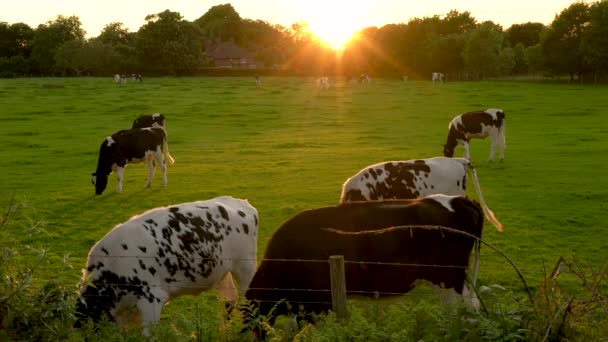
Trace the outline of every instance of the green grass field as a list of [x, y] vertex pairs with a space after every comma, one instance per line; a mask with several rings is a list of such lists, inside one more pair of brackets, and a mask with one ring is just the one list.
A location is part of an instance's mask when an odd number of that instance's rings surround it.
[[[0, 80], [0, 208], [8, 208], [13, 192], [18, 203], [26, 205], [11, 218], [10, 224], [22, 230], [17, 239], [34, 247], [49, 247], [48, 278], [56, 277], [62, 266], [62, 256], [67, 254], [73, 267], [64, 281], [76, 283], [90, 247], [116, 225], [149, 208], [228, 195], [247, 199], [258, 209], [260, 217], [259, 256], [263, 253], [265, 243], [279, 224], [301, 210], [335, 204], [339, 198], [342, 182], [365, 166], [376, 162], [440, 156], [447, 134], [447, 125], [453, 116], [467, 111], [497, 107], [506, 111], [507, 145], [505, 163], [486, 163], [490, 147], [489, 140], [473, 140], [471, 151], [486, 202], [506, 228], [500, 234], [487, 221], [483, 238], [505, 252], [521, 268], [530, 285], [538, 285], [544, 276], [543, 263], [550, 269], [559, 256], [574, 257], [597, 267], [608, 261], [607, 221], [604, 217], [608, 197], [608, 87], [497, 81], [450, 83], [435, 85], [423, 81], [403, 83], [395, 80], [376, 80], [366, 85], [338, 81], [327, 91], [316, 90], [312, 78], [268, 78], [256, 89], [253, 78], [146, 78], [144, 83], [118, 86], [109, 78], [29, 79]], [[116, 180], [113, 174], [104, 195], [95, 197], [89, 174], [95, 171], [100, 143], [110, 134], [129, 127], [137, 115], [161, 111], [166, 117], [170, 152], [177, 162], [168, 169], [169, 186], [162, 189], [158, 170], [151, 188], [144, 188], [147, 171], [144, 165], [131, 165], [126, 169], [122, 195], [115, 193]], [[481, 282], [498, 283], [517, 291], [523, 290], [515, 272], [501, 255], [482, 247]], [[41, 219], [44, 231], [37, 234], [25, 229]], [[464, 154], [460, 146], [455, 155]], [[470, 196], [477, 198], [471, 186]]]

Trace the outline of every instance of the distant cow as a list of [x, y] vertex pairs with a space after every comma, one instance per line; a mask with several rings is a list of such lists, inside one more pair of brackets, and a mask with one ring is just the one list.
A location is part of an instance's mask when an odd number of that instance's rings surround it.
[[463, 145], [465, 152], [465, 158], [470, 160], [469, 141], [472, 138], [485, 138], [490, 136], [491, 142], [491, 150], [488, 161], [492, 161], [496, 150], [496, 145], [500, 145], [500, 161], [504, 161], [504, 153], [506, 136], [505, 135], [505, 112], [501, 109], [488, 109], [484, 111], [477, 111], [465, 113], [457, 116], [450, 122], [447, 140], [443, 152], [445, 157], [453, 157], [455, 148], [459, 145]]
[[114, 77], [115, 84], [116, 83], [121, 84], [125, 84], [127, 81], [126, 76], [124, 75], [115, 74]]
[[132, 128], [139, 128], [152, 127], [165, 128], [165, 116], [160, 113], [155, 113], [153, 114], [148, 114], [142, 115], [135, 119], [133, 123]]
[[88, 256], [87, 267], [83, 272], [80, 300], [76, 307], [77, 327], [87, 318], [98, 322], [104, 315], [121, 327], [133, 324], [144, 323], [144, 334], [148, 333], [146, 325], [159, 321], [163, 305], [171, 299], [186, 294], [195, 295], [215, 287], [234, 303], [238, 297], [232, 276], [236, 278], [241, 294], [245, 293], [255, 273], [258, 225], [258, 214], [256, 209], [245, 200], [224, 196], [212, 199], [153, 209], [136, 216], [116, 226], [91, 248]]
[[256, 86], [261, 86], [262, 84], [261, 78], [257, 73], [255, 76]]
[[359, 82], [362, 83], [369, 83], [371, 82], [371, 78], [367, 74], [363, 73], [359, 76]]
[[[422, 199], [343, 203], [339, 205], [303, 211], [282, 224], [273, 234], [266, 247], [264, 257], [246, 294], [246, 298], [259, 306], [259, 315], [267, 315], [275, 304], [283, 299], [290, 304], [293, 311], [298, 312], [300, 305], [306, 312], [322, 313], [331, 309], [330, 277], [328, 259], [332, 255], [344, 255], [347, 294], [380, 297], [403, 294], [411, 290], [419, 280], [425, 280], [470, 298], [474, 307], [478, 304], [465, 284], [465, 275], [475, 238], [444, 230], [431, 229], [427, 226], [452, 228], [481, 238], [483, 223], [483, 212], [477, 203], [463, 196], [436, 195]], [[275, 307], [274, 316], [290, 313], [286, 304]], [[412, 226], [405, 229], [399, 226]]]
[[166, 137], [164, 129], [155, 127], [149, 127], [147, 128], [138, 128], [120, 131], [106, 138], [101, 145], [96, 172], [92, 173], [92, 182], [95, 186], [95, 191], [97, 195], [102, 194], [106, 187], [108, 182], [108, 176], [114, 171], [118, 179], [117, 192], [122, 192], [122, 178], [127, 164], [134, 163], [147, 162], [149, 171], [146, 187], [150, 187], [155, 170], [154, 159], [157, 162], [162, 172], [162, 183], [165, 187], [167, 183], [166, 166], [165, 161], [170, 165], [175, 162], [169, 153]]
[[444, 81], [445, 75], [442, 73], [435, 72], [433, 73], [432, 74], [432, 81], [433, 83], [438, 82], [443, 83]]
[[143, 77], [139, 74], [132, 74], [131, 77], [132, 80], [138, 82], [143, 82]]
[[469, 160], [462, 158], [455, 158], [437, 157], [435, 158], [401, 161], [392, 161], [375, 164], [366, 167], [350, 178], [343, 184], [340, 202], [346, 202], [391, 199], [405, 199], [420, 198], [435, 194], [456, 195], [466, 195], [467, 169], [470, 170], [481, 205], [489, 221], [495, 225], [499, 231], [502, 231], [502, 225], [485, 203], [475, 169]]
[[328, 77], [321, 77], [317, 79], [316, 84], [317, 89], [328, 89], [330, 85], [330, 82]]

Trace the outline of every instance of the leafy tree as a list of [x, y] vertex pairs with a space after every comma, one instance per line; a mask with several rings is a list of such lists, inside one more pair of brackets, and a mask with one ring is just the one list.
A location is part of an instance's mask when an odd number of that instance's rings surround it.
[[592, 4], [589, 9], [590, 21], [586, 34], [583, 38], [582, 47], [583, 53], [585, 60], [593, 69], [596, 76], [601, 72], [608, 73], [608, 1], [602, 1]]
[[554, 20], [541, 38], [541, 43], [546, 60], [547, 67], [556, 74], [568, 74], [571, 82], [576, 74], [582, 82], [582, 74], [587, 68], [582, 47], [582, 42], [590, 22], [590, 18], [587, 4], [578, 1], [562, 11]]
[[456, 10], [451, 10], [445, 17], [441, 22], [440, 26], [441, 28], [439, 32], [443, 35], [452, 34], [464, 33], [469, 32], [475, 29], [477, 25], [475, 18], [471, 16], [470, 12], [466, 11], [461, 13]]
[[35, 32], [32, 44], [32, 52], [31, 57], [38, 72], [44, 74], [53, 74], [55, 71], [55, 56], [59, 48], [66, 42], [75, 40], [80, 41], [84, 41], [84, 31], [81, 27], [80, 19], [76, 16], [67, 17], [59, 15], [55, 20], [39, 25]]
[[[135, 48], [136, 44], [137, 34], [130, 32], [119, 22], [113, 22], [105, 26], [100, 35], [87, 44], [88, 51], [84, 54], [89, 55], [95, 60], [96, 68], [102, 69], [105, 74], [112, 74], [117, 72], [126, 73], [129, 71], [133, 71], [138, 68], [136, 52]], [[94, 55], [93, 51], [104, 54], [103, 58]]]
[[486, 21], [478, 26], [475, 30], [470, 33], [467, 39], [464, 51], [464, 59], [466, 69], [473, 74], [482, 79], [486, 76], [490, 76], [499, 74], [504, 65], [501, 55], [501, 50], [503, 43], [504, 36], [501, 27], [490, 21]]
[[231, 4], [224, 4], [211, 7], [204, 15], [194, 21], [194, 22], [202, 31], [202, 35], [206, 38], [212, 40], [227, 41], [232, 40], [238, 43], [242, 43], [241, 28], [241, 17], [232, 6]]
[[545, 29], [545, 25], [538, 23], [529, 22], [522, 24], [514, 24], [505, 31], [505, 39], [508, 44], [513, 47], [521, 43], [524, 48], [537, 44], [540, 40], [540, 36], [541, 32]]
[[34, 34], [34, 30], [26, 24], [22, 23], [17, 23], [9, 25], [5, 22], [0, 22], [0, 57], [22, 56], [28, 58], [31, 52], [31, 44]]
[[142, 26], [138, 32], [137, 49], [138, 55], [143, 65], [150, 70], [156, 72], [174, 74], [185, 74], [190, 73], [202, 64], [204, 55], [203, 53], [202, 34], [200, 28], [196, 25], [183, 19], [180, 13], [167, 10], [153, 15], [149, 15], [145, 18], [147, 23]]

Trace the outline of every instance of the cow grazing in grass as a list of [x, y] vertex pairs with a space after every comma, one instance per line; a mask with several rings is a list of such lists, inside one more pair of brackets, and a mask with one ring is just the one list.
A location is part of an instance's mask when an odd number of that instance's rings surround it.
[[317, 89], [329, 89], [330, 85], [330, 82], [328, 77], [321, 77], [317, 79], [316, 84]]
[[359, 77], [359, 82], [362, 83], [370, 83], [371, 81], [371, 80], [370, 76], [364, 73], [362, 73]]
[[149, 171], [146, 187], [150, 187], [155, 170], [154, 159], [158, 164], [162, 173], [162, 183], [165, 187], [167, 183], [166, 166], [165, 161], [170, 165], [175, 162], [169, 153], [165, 131], [161, 128], [151, 127], [147, 128], [138, 128], [120, 131], [106, 138], [101, 145], [96, 172], [92, 173], [92, 182], [95, 186], [95, 191], [97, 195], [101, 195], [107, 186], [109, 174], [116, 171], [117, 181], [118, 179], [117, 192], [122, 192], [122, 181], [125, 168], [127, 164], [134, 163], [147, 162]]
[[457, 116], [450, 122], [447, 140], [443, 152], [445, 157], [453, 157], [455, 148], [459, 145], [463, 145], [465, 152], [465, 158], [470, 160], [469, 141], [472, 138], [485, 138], [489, 136], [491, 140], [491, 150], [488, 161], [493, 160], [497, 144], [500, 148], [500, 161], [504, 161], [504, 153], [506, 136], [505, 135], [505, 112], [501, 109], [488, 109], [484, 111], [477, 111], [465, 113]]
[[[483, 223], [483, 212], [478, 204], [464, 196], [435, 195], [422, 199], [358, 202], [346, 203], [301, 212], [282, 224], [274, 233], [267, 244], [264, 256], [246, 294], [246, 298], [257, 306], [261, 315], [267, 315], [275, 304], [284, 299], [297, 314], [300, 304], [306, 312], [321, 313], [331, 309], [330, 277], [328, 259], [332, 255], [344, 255], [347, 296], [360, 295], [372, 297], [404, 294], [413, 289], [418, 280], [424, 280], [472, 299], [471, 305], [476, 306], [477, 302], [465, 284], [465, 276], [471, 250], [476, 239], [462, 234], [430, 228], [440, 226], [468, 233], [476, 237], [481, 238]], [[282, 304], [276, 307], [273, 316], [289, 313], [288, 305]]]
[[160, 113], [155, 113], [153, 114], [148, 114], [142, 115], [135, 119], [133, 123], [132, 128], [139, 128], [152, 127], [165, 128], [165, 116]]
[[159, 321], [163, 305], [173, 298], [186, 294], [195, 295], [215, 287], [234, 304], [237, 298], [237, 292], [231, 276], [237, 280], [241, 294], [245, 293], [255, 273], [258, 225], [258, 214], [256, 209], [245, 200], [225, 196], [212, 199], [153, 209], [136, 216], [115, 227], [93, 246], [88, 255], [87, 267], [83, 272], [80, 300], [76, 306], [77, 328], [86, 319], [97, 321], [104, 315], [121, 327], [143, 323], [145, 335], [149, 324]]
[[496, 226], [498, 230], [502, 232], [502, 225], [485, 203], [475, 169], [469, 160], [462, 158], [455, 158], [438, 157], [426, 159], [383, 162], [366, 167], [350, 178], [343, 184], [340, 202], [346, 202], [391, 199], [405, 199], [420, 198], [435, 194], [456, 195], [466, 195], [467, 170], [470, 170], [476, 190], [484, 212], [489, 220]]
[[442, 83], [444, 82], [445, 76], [443, 73], [435, 72], [433, 73], [432, 74], [432, 82], [433, 84], [437, 82]]

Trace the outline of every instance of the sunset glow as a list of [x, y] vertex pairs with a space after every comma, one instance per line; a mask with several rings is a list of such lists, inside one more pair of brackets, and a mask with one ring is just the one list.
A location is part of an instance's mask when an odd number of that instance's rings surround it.
[[367, 22], [365, 19], [369, 5], [364, 2], [350, 1], [352, 2], [336, 1], [317, 1], [311, 0], [311, 5], [307, 13], [303, 14], [305, 21], [308, 22], [310, 30], [315, 36], [335, 50], [343, 50], [346, 44], [353, 36], [358, 31], [366, 27]]

